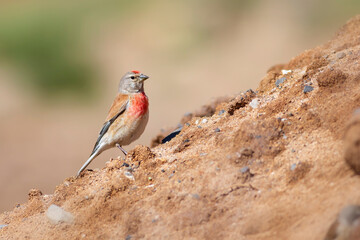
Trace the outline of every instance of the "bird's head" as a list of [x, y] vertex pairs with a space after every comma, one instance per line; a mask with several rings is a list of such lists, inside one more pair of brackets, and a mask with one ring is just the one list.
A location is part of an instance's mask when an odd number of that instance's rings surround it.
[[143, 92], [144, 90], [144, 81], [149, 78], [149, 77], [143, 74], [138, 71], [132, 70], [134, 71], [128, 72], [121, 78], [119, 86], [119, 93], [125, 93], [123, 94], [134, 93]]

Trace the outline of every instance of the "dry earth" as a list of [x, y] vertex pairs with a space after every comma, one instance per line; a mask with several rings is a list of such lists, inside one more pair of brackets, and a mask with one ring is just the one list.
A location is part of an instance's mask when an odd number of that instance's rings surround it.
[[[6, 225], [0, 229], [0, 239], [323, 239], [329, 227], [343, 206], [360, 203], [360, 178], [348, 166], [344, 160], [345, 132], [354, 127], [346, 127], [354, 111], [360, 106], [360, 16], [356, 16], [340, 29], [332, 40], [319, 47], [306, 51], [286, 64], [273, 66], [267, 74], [256, 91], [248, 91], [205, 106], [202, 110], [183, 118], [184, 127], [180, 134], [166, 144], [157, 145], [162, 134], [154, 139], [152, 149], [140, 145], [130, 152], [125, 160], [115, 159], [107, 163], [105, 168], [97, 171], [87, 171], [78, 179], [71, 177], [58, 186], [52, 195], [42, 195], [39, 190], [30, 190], [28, 202], [17, 206], [11, 211], [0, 214], [0, 224]], [[57, 204], [75, 217], [72, 223], [51, 224], [45, 214], [50, 204]], [[360, 123], [352, 121], [352, 126]]]

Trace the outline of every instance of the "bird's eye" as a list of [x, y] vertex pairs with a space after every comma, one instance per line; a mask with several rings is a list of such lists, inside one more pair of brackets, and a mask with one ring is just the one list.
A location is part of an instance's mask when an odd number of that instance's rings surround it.
[[131, 79], [135, 79], [135, 77], [133, 76], [131, 76]]

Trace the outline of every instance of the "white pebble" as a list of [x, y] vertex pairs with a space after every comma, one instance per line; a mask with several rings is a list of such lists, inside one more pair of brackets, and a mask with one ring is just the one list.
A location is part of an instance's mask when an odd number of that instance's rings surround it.
[[133, 180], [134, 182], [135, 179], [132, 173], [131, 173], [127, 171], [123, 173], [125, 174], [124, 175], [131, 180]]
[[7, 224], [0, 224], [0, 229], [1, 229], [8, 226]]
[[65, 181], [64, 184], [67, 188], [70, 184], [70, 182], [69, 181]]
[[208, 120], [207, 119], [203, 119], [202, 122], [203, 123], [207, 123]]
[[282, 74], [284, 75], [292, 72], [292, 70], [287, 70], [283, 69], [282, 71], [281, 69]]
[[249, 105], [253, 108], [256, 109], [254, 108], [258, 108], [259, 104], [259, 103], [258, 99], [253, 99], [250, 103]]
[[74, 218], [72, 214], [66, 211], [60, 207], [54, 204], [51, 204], [46, 213], [46, 215], [49, 220], [52, 224], [58, 224], [63, 222], [66, 223], [72, 223], [74, 220]]

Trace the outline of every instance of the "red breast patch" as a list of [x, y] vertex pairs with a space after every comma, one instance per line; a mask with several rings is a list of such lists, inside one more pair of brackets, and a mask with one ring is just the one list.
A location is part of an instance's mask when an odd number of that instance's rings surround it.
[[139, 117], [143, 115], [148, 111], [148, 107], [149, 103], [148, 104], [148, 99], [144, 92], [143, 92], [135, 95], [132, 101], [132, 105], [129, 110], [130, 111], [130, 115], [132, 115], [136, 117]]

